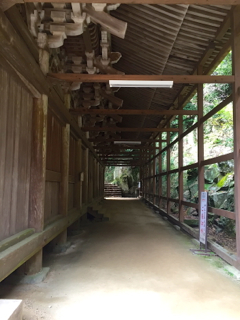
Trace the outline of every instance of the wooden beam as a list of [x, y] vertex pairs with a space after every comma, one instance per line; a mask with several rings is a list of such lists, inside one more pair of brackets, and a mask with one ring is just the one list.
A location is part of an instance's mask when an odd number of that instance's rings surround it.
[[126, 147], [119, 145], [119, 147], [115, 146], [117, 145], [110, 146], [104, 145], [100, 145], [102, 146], [93, 146], [93, 148], [103, 150], [110, 150], [108, 149], [115, 150], [124, 150], [129, 149], [136, 150], [140, 150], [144, 149], [149, 150], [154, 150], [157, 148], [153, 147], [149, 146], [150, 145], [142, 146], [126, 146]]
[[86, 131], [103, 132], [177, 132], [178, 130], [178, 128], [134, 128], [116, 127], [83, 127], [82, 130], [86, 132]]
[[74, 114], [85, 115], [83, 114], [98, 115], [141, 115], [139, 116], [146, 115], [154, 115], [158, 116], [167, 115], [197, 115], [199, 111], [195, 110], [153, 110], [145, 109], [141, 110], [121, 109], [91, 109], [81, 108], [78, 108], [74, 109], [70, 109], [70, 112]]
[[[174, 83], [197, 83], [195, 84], [202, 83], [200, 84], [207, 83], [234, 83], [234, 76], [212, 75], [214, 76], [208, 75], [125, 75], [93, 74], [84, 74], [62, 73], [49, 73], [48, 76], [49, 79], [55, 79], [63, 81], [72, 82], [107, 82], [110, 80], [122, 80], [145, 81], [174, 81]], [[167, 88], [166, 88], [166, 90], [172, 90]]]
[[[121, 142], [122, 141], [126, 141], [147, 142], [150, 144], [158, 142], [158, 140], [154, 139], [119, 139], [109, 138], [99, 137], [97, 138], [91, 138], [87, 140], [90, 142], [95, 142], [93, 143], [102, 142], [112, 142], [117, 141]], [[161, 140], [161, 142], [166, 142], [166, 140]]]
[[[103, 156], [99, 157], [102, 159], [106, 159], [119, 158], [129, 158], [134, 155], [123, 155], [119, 154], [121, 155], [115, 155]], [[137, 159], [135, 158], [131, 158], [135, 160]]]
[[131, 152], [127, 153], [121, 152], [116, 152], [110, 153], [104, 152], [106, 153], [102, 152], [96, 152], [101, 155], [99, 156], [102, 157], [106, 156], [111, 157], [115, 155], [126, 155], [124, 156], [129, 157], [133, 155], [135, 156], [140, 155], [140, 152]]
[[240, 268], [240, 195], [240, 151], [240, 128], [239, 124], [240, 120], [240, 94], [239, 90], [240, 86], [240, 35], [238, 31], [240, 24], [239, 20], [240, 10], [240, 5], [234, 8], [232, 16], [232, 39], [233, 61], [233, 74], [235, 74], [235, 83], [233, 87], [233, 111], [234, 133], [234, 169], [235, 179], [234, 177], [235, 185], [235, 201], [236, 223], [236, 238], [237, 254], [237, 258], [238, 268]]
[[115, 105], [120, 108], [120, 106], [121, 108], [123, 104], [123, 100], [117, 97], [112, 94], [113, 95], [109, 94], [108, 94], [103, 90], [101, 88], [100, 93], [103, 97], [111, 102], [112, 102], [113, 105]]
[[49, 225], [41, 232], [35, 233], [23, 241], [21, 241], [9, 248], [0, 253], [0, 266], [1, 264], [0, 273], [0, 282], [5, 278], [43, 248], [43, 247], [78, 219], [80, 218], [80, 215], [86, 213], [87, 209], [87, 206], [84, 206], [81, 211], [77, 210], [71, 211], [69, 215], [59, 219], [55, 222]]
[[39, 92], [48, 96], [49, 100], [49, 104], [51, 108], [57, 117], [65, 121], [70, 124], [72, 129], [77, 136], [83, 141], [84, 145], [88, 147], [96, 158], [97, 156], [94, 150], [84, 135], [81, 131], [76, 121], [73, 116], [72, 117], [54, 88], [53, 88], [51, 83], [48, 81], [25, 43], [22, 38], [17, 32], [9, 21], [4, 13], [0, 9], [0, 40], [1, 44], [0, 49], [0, 55], [19, 73]]
[[25, 43], [33, 56], [36, 62], [39, 62], [39, 51], [37, 45], [37, 43], [29, 31], [27, 26], [23, 21], [22, 17], [17, 7], [12, 7], [12, 8], [6, 11], [5, 14], [13, 26], [16, 31]]
[[[227, 3], [226, 0], [135, 0], [137, 1], [129, 0], [122, 0], [121, 3], [124, 4], [133, 4], [131, 3], [138, 4], [170, 4], [170, 5], [174, 4], [203, 5], [235, 5], [240, 4], [240, 0], [227, 0]], [[64, 0], [47, 0], [43, 2], [50, 3], [65, 3], [69, 1]], [[17, 3], [38, 2], [40, 2], [37, 0], [16, 0]], [[73, 2], [80, 3], [92, 3], [92, 0], [76, 0]], [[118, 0], [109, 0], [108, 3], [111, 4], [119, 3]], [[104, 3], [104, 0], [96, 0], [95, 3]], [[8, 1], [4, 0], [4, 3]]]
[[95, 10], [92, 6], [87, 6], [82, 10], [84, 10], [94, 23], [99, 24], [106, 30], [112, 34], [122, 39], [124, 39], [127, 28], [127, 23], [114, 17], [103, 11], [99, 11]]
[[[204, 160], [204, 130], [202, 118], [203, 118], [203, 86], [202, 84], [198, 84], [197, 89], [197, 103], [199, 115], [198, 116], [199, 120], [198, 121], [198, 212], [201, 212], [201, 203], [200, 198], [201, 200], [201, 194], [204, 190], [204, 167], [202, 163]], [[202, 72], [202, 68], [200, 66], [198, 72], [200, 73]]]

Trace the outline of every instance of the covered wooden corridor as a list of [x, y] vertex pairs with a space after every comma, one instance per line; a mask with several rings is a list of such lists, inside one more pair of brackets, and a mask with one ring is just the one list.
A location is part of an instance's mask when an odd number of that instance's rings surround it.
[[[200, 207], [200, 194], [211, 185], [205, 174], [210, 165], [219, 165], [229, 162], [232, 170], [231, 174], [222, 175], [222, 180], [215, 181], [221, 194], [227, 194], [223, 180], [228, 182], [231, 188], [229, 195], [220, 205], [210, 202], [207, 211], [217, 219], [224, 219], [232, 225], [235, 245], [231, 251], [213, 239], [208, 244], [210, 249], [231, 265], [240, 270], [240, 66], [240, 0], [141, 0], [134, 2], [126, 0], [120, 4], [113, 0], [107, 3], [56, 0], [41, 2], [34, 0], [0, 0], [0, 173], [0, 282], [15, 272], [29, 276], [40, 273], [43, 267], [43, 251], [46, 246], [62, 248], [66, 245], [69, 231], [79, 229], [85, 220], [92, 217], [102, 221], [101, 204], [104, 197], [104, 175], [106, 167], [115, 166], [139, 168], [140, 198], [193, 238], [198, 238], [198, 230], [186, 224], [186, 210], [194, 210], [196, 214], [194, 219], [198, 222]], [[177, 244], [179, 235], [158, 216], [153, 216], [140, 201], [126, 201], [121, 203], [110, 201], [105, 203], [110, 217], [110, 221], [89, 229], [99, 237], [99, 248], [103, 236], [114, 240], [111, 225], [118, 235], [118, 227], [130, 223], [128, 238], [138, 241], [137, 233], [143, 236], [141, 250], [151, 260], [159, 250], [165, 256], [169, 250], [167, 272], [175, 273], [177, 267], [171, 268], [172, 263], [182, 261], [181, 254], [186, 248]], [[226, 108], [231, 109], [231, 129], [223, 134], [219, 125], [214, 137], [222, 151], [217, 154], [206, 145], [205, 125]], [[206, 86], [224, 84], [227, 88], [217, 101], [206, 107]], [[186, 198], [185, 181], [190, 172], [195, 172], [194, 194]], [[231, 54], [231, 71], [222, 72], [216, 67]], [[208, 280], [207, 268], [202, 261], [188, 254], [189, 263], [197, 268], [197, 263], [207, 269], [202, 281]], [[123, 204], [133, 211], [139, 207], [141, 214], [116, 213]], [[228, 307], [223, 306], [223, 314], [230, 310], [233, 320], [237, 310], [230, 301]], [[186, 154], [186, 142], [190, 137], [194, 137], [195, 147]], [[159, 255], [151, 270], [146, 272], [154, 272], [162, 262]], [[229, 290], [235, 293], [236, 286], [229, 283]], [[121, 260], [120, 248], [115, 259]], [[175, 250], [175, 259], [170, 254], [170, 250]], [[195, 271], [191, 277], [198, 282]], [[181, 280], [185, 279], [182, 273], [177, 273]], [[137, 268], [137, 256], [132, 268]], [[162, 241], [166, 247], [157, 247]], [[231, 135], [228, 146], [225, 140]], [[153, 244], [154, 252], [148, 252]], [[216, 122], [222, 123], [218, 116]], [[143, 263], [141, 271], [147, 266]], [[120, 222], [123, 215], [125, 222]], [[156, 235], [156, 242], [151, 238]], [[109, 256], [106, 250], [103, 255]]]

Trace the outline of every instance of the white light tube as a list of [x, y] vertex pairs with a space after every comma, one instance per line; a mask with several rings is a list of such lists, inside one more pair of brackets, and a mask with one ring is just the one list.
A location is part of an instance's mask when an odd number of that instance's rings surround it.
[[173, 84], [173, 81], [153, 81], [129, 80], [109, 80], [109, 83], [110, 87], [145, 87], [168, 88], [172, 88]]
[[114, 144], [134, 144], [138, 145], [141, 144], [141, 141], [114, 141]]

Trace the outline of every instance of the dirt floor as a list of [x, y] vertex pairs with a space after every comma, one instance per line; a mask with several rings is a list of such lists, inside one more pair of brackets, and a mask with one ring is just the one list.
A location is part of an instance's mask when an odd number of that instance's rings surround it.
[[48, 319], [61, 320], [79, 319], [90, 320], [147, 319], [182, 319], [227, 320], [240, 318], [240, 282], [231, 277], [231, 272], [227, 275], [220, 272], [219, 261], [211, 263], [205, 258], [193, 255], [189, 250], [193, 245], [189, 237], [176, 229], [167, 221], [163, 220], [161, 216], [148, 209], [141, 201], [127, 199], [115, 200], [105, 200], [106, 215], [110, 218], [110, 222], [100, 222], [92, 223], [82, 228], [80, 234], [71, 238], [72, 244], [66, 253], [45, 255], [44, 265], [50, 267], [50, 272], [42, 284], [30, 285], [11, 285], [5, 280], [0, 285], [0, 298], [24, 299], [24, 320]]

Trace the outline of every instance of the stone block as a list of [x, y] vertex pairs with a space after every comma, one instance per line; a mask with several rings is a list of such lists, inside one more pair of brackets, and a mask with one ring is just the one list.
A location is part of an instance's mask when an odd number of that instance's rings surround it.
[[21, 320], [22, 318], [23, 304], [22, 300], [12, 300], [2, 299], [4, 300], [0, 300], [0, 316], [1, 320]]

